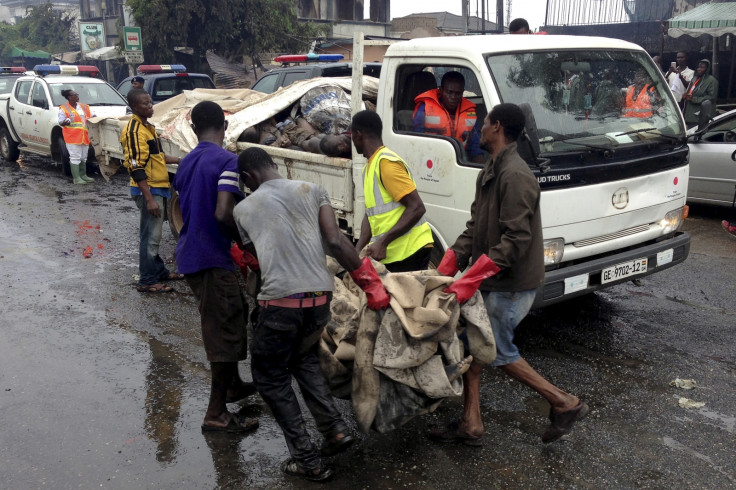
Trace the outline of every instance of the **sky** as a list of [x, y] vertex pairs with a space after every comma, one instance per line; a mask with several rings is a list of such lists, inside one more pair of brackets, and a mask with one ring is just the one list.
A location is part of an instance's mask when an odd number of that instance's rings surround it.
[[[391, 17], [395, 18], [417, 13], [430, 12], [441, 12], [446, 11], [458, 15], [462, 15], [462, 0], [422, 0], [418, 2], [410, 0], [393, 0], [391, 4]], [[518, 17], [526, 18], [532, 30], [537, 30], [539, 26], [544, 25], [546, 0], [514, 0], [512, 4], [511, 19], [504, 19], [506, 25], [511, 20]], [[486, 19], [495, 22], [495, 14], [496, 0], [486, 0], [486, 10], [490, 10], [490, 15], [486, 12]], [[481, 17], [482, 0], [470, 0], [470, 15], [476, 15], [476, 6], [478, 11], [477, 16]], [[366, 7], [370, 4], [368, 0], [364, 2]], [[505, 9], [509, 0], [504, 1]]]

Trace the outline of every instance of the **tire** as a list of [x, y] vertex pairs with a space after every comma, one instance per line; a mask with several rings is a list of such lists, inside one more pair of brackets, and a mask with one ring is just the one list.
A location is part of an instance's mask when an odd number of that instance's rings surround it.
[[167, 209], [166, 211], [170, 229], [172, 234], [177, 241], [179, 237], [181, 229], [183, 226], [183, 219], [179, 203], [178, 193], [172, 188], [172, 197], [168, 200]]
[[0, 155], [4, 159], [9, 162], [16, 162], [19, 156], [19, 152], [18, 145], [12, 138], [7, 128], [2, 128], [0, 131]]
[[71, 176], [70, 159], [68, 151], [63, 136], [59, 135], [57, 139], [57, 142], [59, 150], [57, 164], [61, 165], [63, 175], [67, 176]]

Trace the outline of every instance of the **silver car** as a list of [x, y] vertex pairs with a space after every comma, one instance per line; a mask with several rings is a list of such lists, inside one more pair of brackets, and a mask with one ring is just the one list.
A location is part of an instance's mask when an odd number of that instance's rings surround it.
[[736, 190], [736, 109], [714, 118], [705, 128], [700, 136], [693, 136], [698, 133], [697, 128], [688, 129], [690, 154], [690, 172], [688, 190], [688, 198], [689, 202], [731, 207]]

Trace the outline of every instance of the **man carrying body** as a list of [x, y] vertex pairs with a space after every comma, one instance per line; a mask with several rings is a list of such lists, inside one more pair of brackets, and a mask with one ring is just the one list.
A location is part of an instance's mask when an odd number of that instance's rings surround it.
[[191, 111], [192, 127], [200, 142], [180, 163], [173, 185], [179, 194], [183, 223], [177, 246], [178, 270], [183, 273], [197, 300], [201, 319], [202, 337], [208, 361], [211, 365], [211, 389], [209, 402], [202, 426], [203, 431], [247, 432], [258, 427], [258, 421], [245, 419], [226, 410], [227, 401], [235, 402], [256, 392], [253, 383], [243, 383], [238, 371], [238, 362], [247, 357], [247, 334], [246, 329], [247, 307], [244, 303], [230, 250], [232, 240], [241, 241], [233, 216], [234, 204], [244, 197], [238, 186], [237, 156], [223, 149], [222, 145], [227, 125], [222, 108], [214, 102], [206, 101], [197, 104]]
[[[389, 297], [369, 259], [360, 260], [351, 243], [340, 231], [326, 191], [320, 186], [311, 183], [284, 179], [269, 155], [262, 149], [253, 146], [239, 155], [238, 162], [241, 179], [254, 192], [235, 207], [234, 216], [246, 249], [257, 256], [260, 265], [262, 284], [258, 299], [261, 308], [253, 334], [251, 353], [251, 368], [258, 391], [271, 410], [283, 431], [291, 457], [281, 467], [286, 474], [322, 482], [332, 477], [332, 470], [322, 466], [321, 456], [330, 456], [346, 449], [354, 441], [335, 406], [318, 360], [318, 345], [323, 328], [330, 319], [330, 300], [335, 281], [327, 268], [324, 244], [350, 274], [357, 285], [366, 292], [367, 306], [373, 309], [387, 308]], [[305, 427], [298, 401], [291, 385], [292, 375], [299, 384], [304, 400], [325, 440], [320, 452], [315, 448]]]
[[[491, 262], [494, 273], [479, 288], [488, 311], [497, 346], [497, 358], [492, 364], [542, 395], [551, 404], [550, 415], [551, 424], [542, 437], [543, 442], [552, 442], [570, 431], [575, 420], [584, 417], [589, 407], [576, 397], [562, 391], [542, 377], [521, 357], [513, 340], [515, 329], [531, 308], [538, 288], [544, 280], [543, 243], [540, 209], [540, 190], [536, 179], [528, 166], [517, 153], [516, 140], [524, 128], [525, 120], [522, 111], [515, 104], [501, 104], [494, 107], [486, 119], [481, 131], [481, 145], [491, 152], [492, 159], [479, 174], [476, 183], [475, 200], [471, 208], [471, 216], [466, 229], [446, 253], [437, 270], [444, 275], [453, 276], [472, 259], [475, 263]], [[479, 446], [484, 429], [480, 409], [480, 378], [483, 365], [473, 362], [464, 379], [464, 414], [459, 424], [431, 431], [430, 438], [440, 442], [462, 442], [468, 445]], [[451, 285], [445, 292], [455, 292], [459, 303], [467, 301], [474, 291], [465, 294]]]
[[401, 272], [427, 269], [433, 244], [432, 232], [429, 226], [423, 218], [425, 207], [419, 195], [406, 163], [396, 154], [384, 146], [382, 140], [382, 122], [377, 113], [365, 110], [358, 113], [353, 117], [351, 127], [351, 137], [357, 151], [369, 159], [363, 170], [364, 180], [363, 188], [366, 210], [361, 227], [361, 234], [356, 247], [359, 253], [367, 244], [366, 255], [383, 263], [390, 272]]
[[415, 99], [412, 128], [413, 131], [434, 134], [454, 138], [464, 147], [470, 159], [476, 162], [482, 162], [483, 153], [479, 146], [479, 134], [476, 125], [477, 120], [475, 104], [463, 97], [465, 82], [464, 76], [456, 71], [449, 71], [443, 75], [440, 88], [436, 89], [431, 89], [418, 95]]
[[171, 198], [168, 171], [165, 163], [179, 163], [181, 158], [164, 155], [154, 126], [147, 121], [153, 114], [153, 107], [150, 95], [142, 89], [132, 89], [126, 97], [134, 114], [123, 131], [120, 139], [125, 155], [124, 165], [131, 175], [130, 184], [131, 195], [140, 211], [139, 279], [137, 291], [151, 293], [170, 292], [174, 290], [162, 281], [185, 279], [183, 275], [169, 271], [158, 254], [167, 200]]

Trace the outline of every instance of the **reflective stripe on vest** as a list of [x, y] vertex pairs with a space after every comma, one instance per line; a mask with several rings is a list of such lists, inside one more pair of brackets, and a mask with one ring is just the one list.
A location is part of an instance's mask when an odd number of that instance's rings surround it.
[[[379, 162], [383, 159], [401, 163], [414, 183], [407, 165], [401, 158], [389, 149], [383, 147], [377, 151], [364, 168], [364, 192], [366, 211], [372, 234], [371, 243], [381, 237], [398, 223], [406, 207], [399, 202], [394, 201], [381, 182]], [[386, 258], [380, 262], [385, 263], [390, 263], [403, 260], [414, 254], [421, 248], [433, 242], [431, 229], [423, 216], [410, 230], [387, 245], [386, 250]]]
[[81, 115], [67, 103], [59, 107], [72, 122], [72, 124], [67, 126], [62, 126], [62, 132], [64, 140], [67, 144], [89, 145], [90, 144], [88, 132], [86, 125], [86, 120], [89, 119], [91, 113], [88, 105], [79, 103], [84, 113], [85, 117], [84, 120]]
[[635, 101], [633, 95], [634, 95], [635, 87], [633, 86], [628, 89], [626, 97], [626, 102], [622, 112], [623, 117], [647, 118], [653, 116], [653, 111], [649, 95], [649, 91], [654, 88], [647, 83], [638, 94]]

